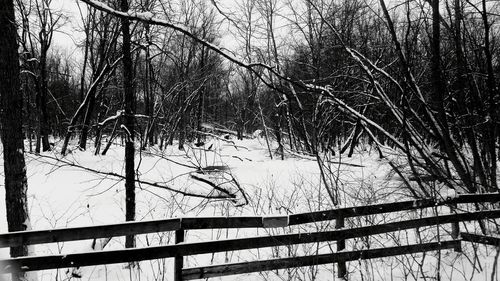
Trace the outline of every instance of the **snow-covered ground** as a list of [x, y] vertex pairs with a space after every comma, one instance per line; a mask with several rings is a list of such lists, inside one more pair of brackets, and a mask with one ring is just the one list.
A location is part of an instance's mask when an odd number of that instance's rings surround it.
[[[236, 200], [205, 199], [186, 196], [161, 188], [143, 184], [137, 187], [137, 220], [147, 220], [178, 217], [286, 214], [330, 209], [334, 207], [320, 178], [320, 172], [315, 158], [287, 154], [285, 161], [276, 156], [271, 160], [264, 140], [258, 139], [226, 141], [215, 139], [206, 143], [203, 149], [192, 147], [180, 152], [174, 144], [163, 151], [154, 148], [137, 152], [136, 162], [139, 179], [192, 194], [217, 195], [222, 193], [192, 176], [219, 183], [221, 187], [238, 196]], [[29, 185], [29, 207], [33, 229], [60, 228], [122, 222], [124, 218], [124, 182], [113, 174], [124, 174], [124, 150], [119, 144], [111, 148], [106, 156], [94, 156], [93, 150], [81, 151], [75, 149], [62, 160], [58, 150], [40, 155], [27, 154]], [[430, 252], [424, 255], [408, 255], [369, 261], [348, 262], [348, 271], [352, 280], [395, 280], [434, 279], [439, 267], [442, 280], [491, 280], [496, 250], [481, 246], [477, 249], [480, 259], [474, 259], [473, 247], [464, 247], [464, 255], [452, 251]], [[367, 146], [361, 146], [352, 158], [331, 157], [329, 167], [334, 173], [334, 183], [340, 194], [340, 206], [364, 205], [399, 200], [405, 196], [400, 182], [386, 162], [378, 158], [378, 153]], [[68, 270], [38, 272], [39, 280], [143, 280], [173, 280], [172, 259], [143, 261], [131, 269], [128, 265], [105, 265]], [[331, 252], [335, 243], [319, 243], [277, 248], [194, 256], [186, 259], [185, 267], [223, 263]], [[185, 241], [189, 242], [262, 235], [316, 231], [334, 228], [334, 222], [324, 222], [316, 224], [276, 229], [215, 230], [188, 231]], [[334, 266], [321, 266], [239, 275], [221, 278], [225, 280], [330, 280], [334, 279]], [[347, 249], [375, 248], [392, 245], [416, 244], [420, 241], [431, 241], [436, 227], [418, 231], [412, 230], [348, 241]], [[53, 244], [35, 245], [36, 255], [91, 251], [92, 241], [88, 240]], [[346, 227], [380, 223], [432, 214], [432, 209], [424, 212], [409, 212], [404, 214], [376, 215], [346, 220]], [[173, 244], [173, 233], [157, 233], [137, 236], [137, 247]], [[123, 249], [124, 238], [112, 238], [103, 250]], [[0, 232], [6, 232], [5, 207], [0, 207]], [[0, 256], [8, 257], [8, 249], [0, 249]], [[202, 174], [196, 171], [208, 167], [210, 173]], [[0, 169], [0, 184], [3, 184], [3, 165]], [[214, 168], [226, 167], [224, 171], [213, 171]], [[0, 196], [4, 199], [4, 190], [2, 186]], [[440, 232], [447, 231], [445, 226]]]

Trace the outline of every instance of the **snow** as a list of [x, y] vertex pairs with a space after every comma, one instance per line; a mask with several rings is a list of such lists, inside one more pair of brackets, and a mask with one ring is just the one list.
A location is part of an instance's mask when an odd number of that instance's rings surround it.
[[100, 126], [103, 126], [109, 122], [117, 119], [123, 115], [124, 114], [124, 110], [118, 110], [116, 113], [116, 115], [109, 117], [103, 121], [97, 124]]
[[263, 132], [261, 129], [257, 129], [259, 130], [255, 130], [252, 134], [253, 139], [254, 138], [258, 138], [258, 137], [262, 136]]
[[452, 189], [448, 187], [444, 187], [440, 192], [440, 197], [444, 199], [453, 199], [457, 197], [458, 195], [458, 194], [455, 189]]
[[127, 127], [123, 124], [122, 125], [121, 123], [120, 128], [126, 132], [128, 136], [131, 136], [131, 133]]
[[[361, 144], [352, 158], [327, 156], [329, 168], [338, 174], [341, 206], [332, 205], [321, 181], [318, 166], [313, 157], [286, 154], [285, 160], [270, 160], [265, 142], [262, 138], [228, 141], [215, 138], [207, 140], [203, 149], [187, 146], [185, 151], [179, 151], [175, 144], [160, 152], [156, 146], [145, 151], [138, 150], [136, 157], [138, 176], [140, 180], [169, 186], [176, 190], [199, 194], [218, 194], [213, 186], [193, 178], [194, 174], [236, 195], [236, 200], [210, 200], [185, 196], [172, 191], [145, 184], [137, 185], [137, 221], [181, 217], [214, 216], [265, 216], [264, 223], [279, 227], [254, 229], [189, 230], [186, 234], [186, 242], [190, 242], [295, 233], [306, 233], [335, 229], [335, 220], [312, 224], [287, 227], [286, 215], [297, 213], [324, 210], [340, 207], [390, 202], [406, 199], [397, 178], [386, 161], [378, 160], [378, 153], [369, 146]], [[26, 154], [29, 187], [28, 194], [31, 227], [35, 230], [124, 222], [124, 181], [109, 174], [124, 174], [124, 148], [118, 143], [110, 148], [106, 156], [95, 156], [92, 150], [86, 151], [75, 150], [63, 160], [102, 172], [96, 173], [57, 161], [59, 144], [54, 151], [39, 155]], [[37, 272], [40, 280], [62, 280], [81, 275], [83, 280], [173, 280], [172, 259], [140, 262], [140, 269], [121, 264]], [[406, 259], [395, 257], [369, 261], [360, 260], [346, 263], [353, 281], [370, 276], [370, 280], [386, 280], [390, 275], [396, 280], [423, 276], [417, 263], [422, 263], [425, 276], [434, 276], [438, 258], [434, 251], [423, 255], [411, 255]], [[185, 267], [258, 260], [299, 255], [331, 253], [336, 243], [315, 243], [309, 244], [193, 256], [185, 259]], [[442, 251], [441, 266], [443, 280], [490, 280], [495, 252], [482, 246], [477, 249], [481, 255], [482, 272], [474, 271], [469, 259], [473, 252], [472, 247], [464, 246], [464, 254]], [[432, 241], [436, 227], [417, 231], [405, 230], [394, 233], [346, 240], [346, 251]], [[88, 251], [124, 249], [124, 237], [115, 238], [35, 245], [34, 250], [37, 255], [74, 253]], [[324, 266], [239, 275], [220, 278], [226, 280], [254, 280], [309, 279], [315, 274], [317, 280], [332, 280], [332, 265]], [[433, 210], [419, 212], [373, 215], [346, 219], [344, 229], [416, 218], [432, 214]], [[137, 235], [137, 247], [173, 244], [173, 232]], [[0, 208], [0, 232], [6, 232], [5, 208]], [[453, 190], [442, 189], [440, 193], [445, 198], [456, 196]], [[3, 185], [3, 164], [0, 160], [0, 185]], [[8, 249], [0, 249], [0, 257], [8, 258]], [[203, 169], [222, 165], [228, 169]], [[472, 231], [478, 226], [471, 222], [467, 227]], [[0, 196], [4, 198], [4, 190], [0, 187]], [[446, 233], [446, 224], [440, 231]], [[443, 212], [450, 212], [444, 207]]]
[[152, 12], [144, 12], [140, 13], [134, 13], [136, 17], [142, 18], [149, 21], [153, 19], [154, 16]]

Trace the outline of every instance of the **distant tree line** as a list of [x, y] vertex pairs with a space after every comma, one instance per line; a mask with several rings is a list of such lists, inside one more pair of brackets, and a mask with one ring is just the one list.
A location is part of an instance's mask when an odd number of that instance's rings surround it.
[[[206, 125], [242, 138], [260, 129], [268, 142], [270, 153], [283, 157], [286, 150], [317, 155], [343, 153], [350, 156], [360, 140], [402, 149], [413, 163], [412, 173], [429, 173], [441, 180], [458, 177], [468, 192], [497, 189], [496, 164], [498, 157], [498, 30], [497, 26], [498, 4], [484, 0], [410, 1], [389, 3], [371, 0], [299, 0], [240, 0], [227, 8], [217, 1], [175, 1], [139, 0], [129, 2], [129, 10], [185, 27], [188, 34], [148, 22], [147, 18], [131, 21], [131, 47], [137, 144], [141, 149], [157, 144], [161, 149], [175, 141], [181, 150], [186, 142], [203, 143]], [[36, 152], [50, 150], [48, 135], [63, 140], [61, 154], [66, 154], [71, 140], [78, 137], [77, 146], [84, 151], [91, 142], [96, 152], [105, 154], [112, 140], [122, 140], [124, 116], [122, 35], [119, 16], [86, 6], [92, 1], [79, 2], [84, 41], [79, 42], [83, 60], [72, 64], [59, 50], [52, 48], [53, 34], [66, 20], [64, 13], [51, 9], [51, 0], [17, 0], [21, 62], [21, 79], [27, 117], [23, 121], [24, 132]], [[245, 67], [224, 59], [218, 52], [201, 41], [218, 46], [224, 38], [220, 30], [229, 26], [232, 40], [238, 41], [237, 60], [253, 66]], [[112, 9], [120, 10], [119, 2], [101, 0]]]

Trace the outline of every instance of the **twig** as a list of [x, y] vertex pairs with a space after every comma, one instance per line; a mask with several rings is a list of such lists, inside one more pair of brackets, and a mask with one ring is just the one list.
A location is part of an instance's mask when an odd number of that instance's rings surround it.
[[[224, 192], [228, 196], [216, 195], [218, 196], [207, 195], [189, 192], [184, 191], [176, 189], [166, 185], [156, 182], [152, 182], [136, 179], [136, 183], [143, 184], [159, 188], [174, 192], [180, 194], [184, 196], [200, 198], [209, 199], [230, 199], [236, 198], [236, 195], [232, 194], [226, 190]], [[46, 155], [36, 155], [36, 158], [44, 158], [52, 160], [57, 162], [63, 164], [63, 166], [67, 166], [79, 168], [87, 171], [103, 175], [110, 176], [123, 180], [126, 178], [118, 173], [110, 172], [105, 172], [94, 169], [87, 167], [71, 162], [65, 160], [50, 156]], [[35, 154], [28, 153], [28, 154], [35, 155]]]

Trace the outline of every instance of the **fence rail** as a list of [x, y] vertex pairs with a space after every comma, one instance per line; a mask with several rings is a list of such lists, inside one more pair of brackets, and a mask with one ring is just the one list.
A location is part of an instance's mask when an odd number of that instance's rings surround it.
[[482, 235], [463, 232], [461, 234], [462, 239], [465, 241], [484, 244], [498, 247], [499, 245], [500, 247], [500, 237], [497, 237]]
[[493, 194], [461, 195], [454, 198], [443, 200], [428, 199], [410, 200], [401, 202], [369, 205], [357, 207], [352, 207], [283, 216], [255, 216], [178, 218], [137, 222], [129, 222], [97, 226], [42, 230], [15, 232], [0, 234], [0, 247], [10, 247], [24, 245], [61, 242], [142, 234], [181, 230], [229, 228], [253, 228], [290, 226], [302, 224], [368, 215], [419, 209], [430, 207], [464, 203], [495, 202], [500, 201], [500, 193]]
[[[0, 272], [7, 273], [17, 270], [24, 271], [129, 262], [165, 258], [175, 258], [175, 280], [186, 280], [251, 272], [328, 263], [338, 263], [339, 276], [343, 277], [346, 273], [345, 261], [360, 259], [366, 259], [448, 248], [460, 249], [459, 231], [458, 222], [480, 220], [491, 218], [500, 218], [500, 209], [435, 216], [346, 229], [343, 227], [345, 218], [426, 208], [437, 206], [449, 205], [452, 210], [456, 210], [457, 204], [490, 202], [500, 201], [500, 194], [463, 195], [445, 200], [426, 199], [344, 208], [286, 216], [181, 218], [86, 227], [35, 231], [13, 232], [0, 235], [0, 247], [10, 247], [25, 244], [37, 244], [100, 238], [170, 231], [175, 231], [175, 245], [170, 245], [144, 248], [57, 255], [13, 258], [0, 261]], [[192, 255], [308, 243], [327, 242], [336, 241], [338, 253], [300, 257], [191, 268], [183, 268], [183, 257]], [[361, 237], [421, 227], [452, 223], [452, 240], [438, 243], [432, 243], [348, 252], [344, 250], [346, 239]], [[328, 220], [336, 220], [336, 230], [260, 237], [243, 238], [191, 243], [184, 243], [185, 230], [190, 229], [283, 227]], [[480, 239], [470, 234], [460, 233], [465, 241], [474, 241]]]
[[370, 259], [386, 257], [407, 254], [454, 248], [460, 245], [461, 240], [445, 241], [421, 244], [373, 249], [365, 250], [308, 256], [249, 262], [219, 265], [205, 267], [191, 268], [183, 270], [182, 280], [190, 280], [247, 273], [270, 270], [283, 269], [295, 267], [300, 267], [350, 261], [362, 259]]

